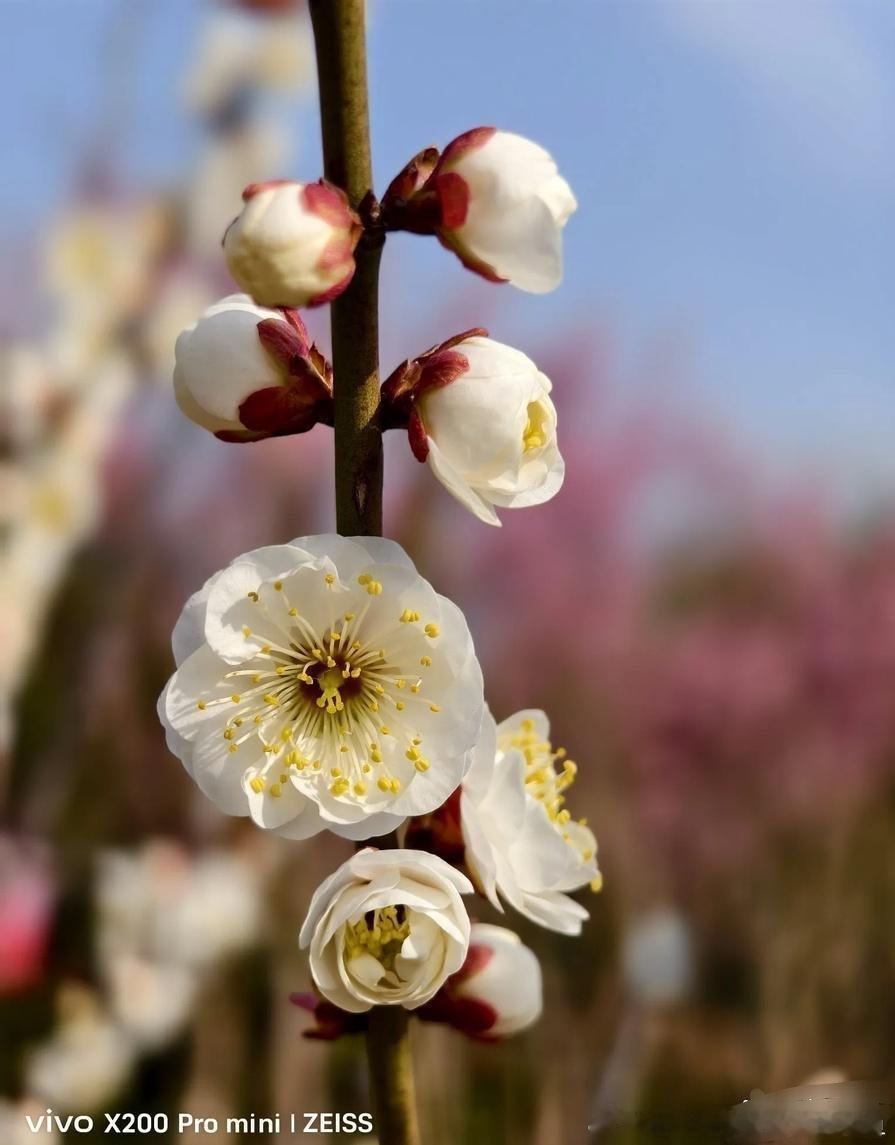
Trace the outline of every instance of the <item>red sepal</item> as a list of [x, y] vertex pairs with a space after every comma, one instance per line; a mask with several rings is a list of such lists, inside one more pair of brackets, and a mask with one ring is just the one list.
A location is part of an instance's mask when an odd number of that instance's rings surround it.
[[265, 387], [251, 394], [239, 407], [239, 421], [250, 431], [263, 433], [267, 436], [280, 436], [306, 432], [321, 420], [318, 399], [310, 398], [300, 383], [295, 385]]
[[412, 158], [391, 182], [384, 195], [381, 204], [384, 213], [393, 207], [400, 209], [400, 204], [408, 200], [421, 189], [433, 172], [439, 159], [439, 150], [433, 146], [424, 149]]
[[408, 426], [408, 437], [411, 450], [417, 461], [426, 462], [429, 452], [428, 437], [421, 417], [415, 408], [409, 415]]
[[313, 1027], [303, 1031], [303, 1037], [318, 1040], [333, 1040], [343, 1035], [361, 1032], [367, 1028], [367, 1014], [355, 1014], [344, 1011], [327, 1001], [310, 992], [292, 993], [289, 997], [291, 1003], [313, 1015], [317, 1024]]
[[466, 220], [469, 204], [470, 194], [467, 182], [459, 173], [452, 172], [434, 175], [431, 184], [440, 205], [438, 229], [452, 230], [461, 227]]

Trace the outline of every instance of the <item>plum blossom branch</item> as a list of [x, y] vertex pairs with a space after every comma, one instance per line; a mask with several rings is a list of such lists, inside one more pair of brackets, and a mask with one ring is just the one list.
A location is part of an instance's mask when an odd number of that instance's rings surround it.
[[[334, 377], [334, 427], [337, 530], [344, 535], [381, 535], [383, 465], [381, 431], [379, 427], [378, 294], [379, 265], [384, 233], [369, 226], [355, 249], [356, 274], [347, 290], [331, 303], [331, 325]], [[370, 221], [373, 196], [367, 86], [364, 0], [311, 0], [310, 7], [317, 57], [325, 175], [329, 181], [346, 192], [351, 207], [362, 210], [362, 218]], [[407, 1011], [400, 1007], [377, 1007], [372, 1012], [367, 1037], [371, 1084], [377, 1116], [377, 1131], [381, 1145], [417, 1145], [419, 1138], [414, 1097]]]

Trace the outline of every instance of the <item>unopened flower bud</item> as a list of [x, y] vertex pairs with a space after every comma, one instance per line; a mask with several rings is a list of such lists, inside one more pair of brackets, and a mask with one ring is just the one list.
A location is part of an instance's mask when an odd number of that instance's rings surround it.
[[495, 507], [515, 508], [544, 503], [557, 493], [564, 479], [564, 465], [556, 440], [557, 413], [550, 397], [551, 383], [522, 352], [488, 338], [483, 331], [471, 331], [449, 341], [399, 368], [384, 385], [383, 395], [395, 423], [407, 426], [411, 447], [418, 460], [427, 461], [439, 481], [483, 522], [500, 526]]
[[231, 295], [208, 308], [195, 323], [180, 334], [175, 346], [174, 392], [179, 407], [186, 416], [222, 440], [233, 442], [254, 441], [273, 436], [305, 432], [318, 422], [331, 423], [332, 410], [331, 368], [312, 342], [296, 311], [258, 307], [247, 295]]
[[451, 977], [439, 993], [419, 1014], [423, 1019], [449, 1024], [461, 1032], [479, 1039], [492, 1040], [517, 1034], [527, 1029], [537, 1021], [543, 1010], [542, 975], [537, 957], [512, 930], [488, 924], [472, 924], [468, 956], [461, 970]]
[[[430, 152], [423, 152], [396, 178], [383, 200], [383, 208], [390, 227], [437, 235], [442, 244], [456, 253], [466, 267], [495, 282], [507, 281], [524, 290], [540, 294], [554, 289], [562, 279], [562, 229], [578, 203], [550, 154], [540, 146], [520, 136], [487, 126], [468, 131], [449, 143], [428, 174]], [[426, 173], [425, 181], [413, 183], [413, 174]]]
[[262, 306], [295, 308], [319, 305], [330, 301], [343, 292], [350, 282], [355, 269], [353, 253], [362, 229], [359, 219], [351, 209], [344, 192], [322, 181], [308, 185], [285, 180], [249, 185], [243, 193], [244, 207], [225, 233], [223, 244], [228, 268], [239, 286]]

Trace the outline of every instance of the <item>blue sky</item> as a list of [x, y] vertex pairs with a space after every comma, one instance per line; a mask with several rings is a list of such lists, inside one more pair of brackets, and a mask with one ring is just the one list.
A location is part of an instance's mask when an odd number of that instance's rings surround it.
[[[386, 270], [387, 298], [406, 315], [406, 327], [425, 326], [427, 309], [462, 296], [456, 308], [472, 324], [485, 307], [494, 334], [525, 346], [579, 321], [609, 331], [621, 360], [620, 372], [665, 341], [678, 347], [685, 361], [673, 373], [682, 401], [728, 429], [774, 473], [786, 478], [821, 477], [846, 499], [895, 494], [895, 257], [895, 6], [887, 0], [445, 0], [373, 0], [370, 42], [375, 162], [379, 187], [419, 146], [444, 142], [472, 124], [491, 123], [529, 135], [554, 151], [581, 204], [567, 231], [567, 277], [562, 289], [547, 298], [469, 286], [465, 273], [431, 244], [401, 236]], [[184, 172], [197, 141], [177, 94], [203, 8], [186, 0], [4, 0], [0, 5], [0, 74], [7, 112], [0, 129], [4, 166], [0, 239], [6, 246], [64, 197], [75, 161], [94, 128], [109, 70], [102, 64], [111, 15], [132, 32], [114, 41], [128, 96], [121, 108], [127, 170], [152, 181]], [[312, 178], [320, 172], [314, 108], [308, 104], [291, 112], [299, 144], [294, 172]]]

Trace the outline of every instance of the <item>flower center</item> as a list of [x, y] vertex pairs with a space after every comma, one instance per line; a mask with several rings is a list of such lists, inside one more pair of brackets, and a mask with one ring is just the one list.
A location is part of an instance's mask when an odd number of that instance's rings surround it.
[[[424, 695], [423, 676], [404, 669], [408, 661], [424, 671], [433, 666], [439, 627], [433, 623], [423, 624], [419, 613], [406, 609], [399, 615], [382, 617], [387, 605], [377, 603], [383, 586], [366, 573], [356, 579], [364, 600], [356, 612], [345, 612], [328, 623], [323, 631], [303, 617], [280, 580], [247, 595], [259, 612], [257, 625], [243, 627], [243, 636], [258, 643], [256, 655], [224, 675], [230, 696], [198, 701], [199, 708], [230, 703], [233, 712], [221, 732], [231, 754], [256, 736], [266, 757], [265, 764], [251, 772], [250, 785], [255, 792], [279, 799], [292, 773], [317, 774], [335, 796], [364, 800], [373, 785], [382, 794], [397, 794], [415, 772], [427, 772], [430, 764], [423, 754], [421, 725], [441, 708]], [[336, 591], [336, 576], [322, 573], [327, 588]]]
[[523, 434], [523, 449], [526, 454], [544, 446], [547, 441], [547, 428], [549, 421], [549, 413], [542, 403], [536, 401], [528, 404], [527, 409], [527, 419]]
[[405, 940], [410, 934], [410, 926], [404, 906], [397, 905], [366, 912], [362, 919], [346, 926], [345, 942], [347, 955], [349, 960], [362, 954], [369, 954], [379, 962], [385, 971], [394, 972], [395, 960], [401, 952]]

